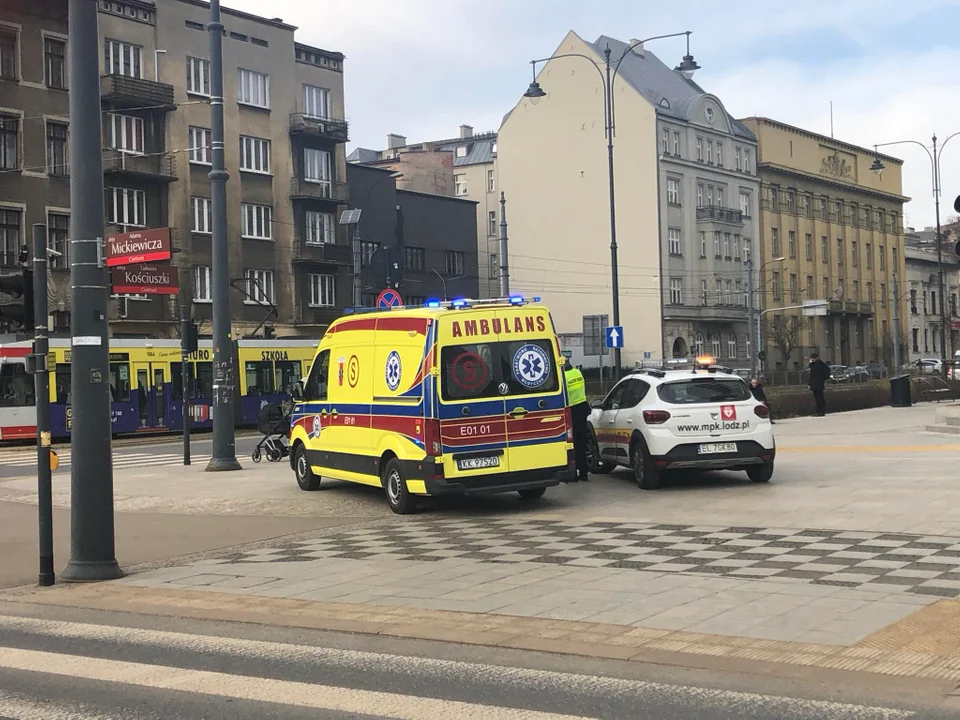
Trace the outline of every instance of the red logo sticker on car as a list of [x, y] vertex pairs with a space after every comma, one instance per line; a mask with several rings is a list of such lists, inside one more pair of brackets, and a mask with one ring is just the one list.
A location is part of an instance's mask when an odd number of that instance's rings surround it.
[[732, 405], [721, 405], [721, 418], [725, 421], [736, 420], [736, 406]]

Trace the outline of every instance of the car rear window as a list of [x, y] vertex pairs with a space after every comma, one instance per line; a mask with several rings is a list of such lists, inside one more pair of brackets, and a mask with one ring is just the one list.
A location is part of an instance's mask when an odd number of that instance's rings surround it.
[[674, 404], [703, 404], [744, 401], [750, 398], [751, 394], [745, 383], [738, 378], [692, 377], [690, 379], [670, 382], [660, 385], [658, 389], [658, 395], [663, 402]]
[[537, 340], [451, 345], [442, 348], [440, 357], [441, 375], [441, 396], [444, 401], [451, 401], [548, 393], [559, 391], [558, 373], [554, 356], [554, 346], [550, 339]]

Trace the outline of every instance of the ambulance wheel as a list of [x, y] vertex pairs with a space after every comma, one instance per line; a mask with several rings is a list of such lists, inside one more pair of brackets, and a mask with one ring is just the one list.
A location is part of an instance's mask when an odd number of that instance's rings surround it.
[[541, 487], [539, 488], [532, 488], [520, 490], [518, 492], [519, 496], [524, 500], [531, 501], [541, 498], [545, 493], [546, 488]]
[[297, 481], [300, 488], [305, 491], [315, 491], [320, 487], [321, 478], [313, 473], [312, 469], [308, 461], [305, 448], [302, 444], [298, 444], [294, 452], [294, 468]]
[[409, 514], [416, 511], [417, 499], [409, 492], [400, 463], [395, 457], [387, 462], [382, 473], [381, 479], [390, 509], [397, 514]]
[[659, 488], [660, 484], [660, 471], [654, 464], [641, 439], [636, 439], [631, 448], [631, 465], [636, 483], [640, 489], [649, 490], [653, 490]]
[[614, 463], [607, 462], [600, 459], [599, 447], [594, 428], [590, 428], [586, 438], [586, 448], [587, 464], [590, 472], [596, 474], [606, 474], [612, 472], [616, 467]]

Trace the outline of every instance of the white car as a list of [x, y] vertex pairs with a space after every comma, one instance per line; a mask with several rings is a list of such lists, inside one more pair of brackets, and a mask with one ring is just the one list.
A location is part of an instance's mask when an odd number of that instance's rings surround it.
[[655, 489], [659, 487], [661, 471], [674, 469], [745, 470], [752, 482], [769, 482], [774, 472], [775, 446], [768, 407], [755, 399], [746, 383], [733, 372], [713, 367], [683, 370], [639, 370], [622, 379], [602, 401], [594, 401], [589, 423], [588, 456], [591, 472], [607, 473], [619, 466], [631, 467], [640, 489]]

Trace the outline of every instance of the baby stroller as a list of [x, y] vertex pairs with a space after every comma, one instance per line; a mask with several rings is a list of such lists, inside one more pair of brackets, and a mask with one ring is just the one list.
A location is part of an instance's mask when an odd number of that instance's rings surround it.
[[268, 404], [261, 408], [258, 418], [258, 429], [263, 435], [252, 453], [252, 460], [256, 463], [260, 462], [264, 452], [269, 462], [277, 462], [289, 456], [289, 448], [285, 441], [289, 434], [290, 422], [290, 410], [283, 404]]

